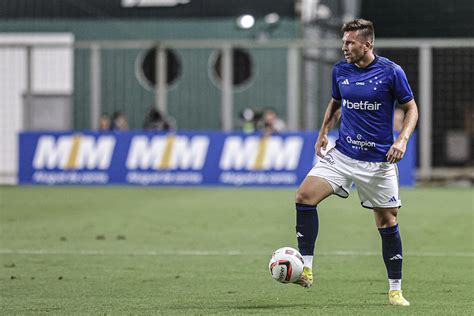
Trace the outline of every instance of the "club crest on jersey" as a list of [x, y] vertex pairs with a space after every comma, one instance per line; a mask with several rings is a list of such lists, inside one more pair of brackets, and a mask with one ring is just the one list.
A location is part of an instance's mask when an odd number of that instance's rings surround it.
[[371, 103], [368, 101], [362, 101], [362, 100], [358, 102], [352, 102], [346, 99], [343, 99], [342, 106], [348, 108], [346, 109], [363, 110], [374, 111], [379, 110], [379, 108], [382, 103], [375, 102]]

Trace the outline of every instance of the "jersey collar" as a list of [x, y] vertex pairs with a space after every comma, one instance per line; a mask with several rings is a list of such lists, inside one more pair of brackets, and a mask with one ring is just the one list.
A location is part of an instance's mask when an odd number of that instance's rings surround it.
[[379, 58], [379, 56], [375, 54], [374, 55], [374, 60], [364, 68], [360, 68], [353, 64], [352, 63], [353, 68], [354, 68], [360, 71], [365, 71], [369, 69], [371, 67], [376, 64]]

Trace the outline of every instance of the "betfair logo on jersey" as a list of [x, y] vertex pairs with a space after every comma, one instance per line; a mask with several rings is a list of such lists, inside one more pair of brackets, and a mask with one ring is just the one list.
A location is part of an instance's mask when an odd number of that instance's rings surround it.
[[371, 103], [368, 101], [366, 101], [352, 102], [346, 99], [343, 99], [342, 106], [347, 108], [348, 109], [361, 110], [365, 110], [372, 111], [379, 110], [381, 103], [375, 102]]
[[126, 163], [126, 167], [130, 170], [143, 169], [169, 170], [178, 169], [188, 169], [197, 170], [203, 167], [207, 155], [209, 144], [209, 138], [206, 136], [195, 136], [193, 137], [169, 135], [167, 136], [155, 136], [150, 139], [145, 136], [135, 136], [132, 140]]
[[224, 170], [282, 170], [294, 170], [297, 168], [303, 143], [303, 139], [298, 136], [292, 136], [284, 138], [278, 136], [264, 137], [259, 137], [253, 136], [245, 138], [237, 136], [231, 136], [226, 139], [220, 161], [220, 168]]
[[38, 141], [33, 161], [33, 168], [37, 170], [42, 169], [56, 169], [66, 170], [89, 169], [97, 169], [104, 170], [109, 168], [116, 141], [113, 136], [103, 136], [97, 137], [81, 135], [73, 135], [61, 136], [56, 139], [54, 136], [45, 136], [40, 137]]

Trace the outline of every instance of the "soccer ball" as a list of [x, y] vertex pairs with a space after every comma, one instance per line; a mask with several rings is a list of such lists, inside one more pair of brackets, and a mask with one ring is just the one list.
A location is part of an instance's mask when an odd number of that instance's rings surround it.
[[269, 269], [270, 273], [275, 280], [282, 283], [291, 283], [295, 282], [299, 278], [303, 271], [304, 263], [303, 257], [301, 255], [296, 249], [289, 247], [283, 247], [275, 251], [272, 256], [269, 263]]

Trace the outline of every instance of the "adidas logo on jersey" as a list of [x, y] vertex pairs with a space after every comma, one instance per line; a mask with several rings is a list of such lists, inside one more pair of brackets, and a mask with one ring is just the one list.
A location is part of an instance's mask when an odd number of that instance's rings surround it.
[[348, 79], [346, 79], [341, 83], [344, 85], [349, 85], [349, 83]]
[[397, 202], [397, 200], [393, 195], [388, 202]]

